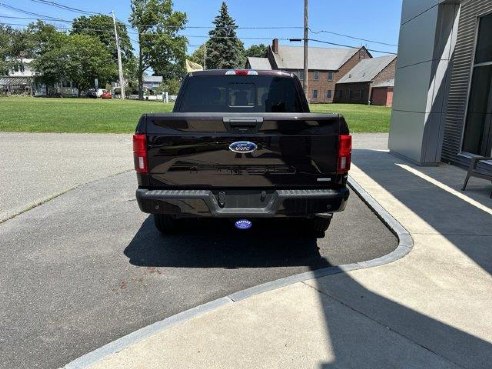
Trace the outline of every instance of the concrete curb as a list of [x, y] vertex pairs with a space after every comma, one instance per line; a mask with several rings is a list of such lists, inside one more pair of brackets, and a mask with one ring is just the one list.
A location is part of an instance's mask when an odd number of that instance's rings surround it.
[[106, 357], [119, 352], [126, 348], [175, 325], [189, 320], [222, 307], [262, 293], [284, 287], [293, 284], [330, 275], [361, 269], [370, 268], [391, 263], [402, 258], [410, 252], [413, 247], [413, 240], [409, 232], [351, 177], [349, 177], [349, 185], [372, 210], [378, 217], [395, 235], [400, 240], [396, 249], [387, 255], [367, 261], [320, 269], [315, 271], [298, 274], [267, 283], [234, 293], [188, 310], [147, 326], [80, 357], [64, 366], [63, 369], [84, 369], [102, 360]]

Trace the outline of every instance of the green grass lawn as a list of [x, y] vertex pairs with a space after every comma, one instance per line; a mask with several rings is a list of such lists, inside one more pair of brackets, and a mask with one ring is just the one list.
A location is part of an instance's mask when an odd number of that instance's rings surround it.
[[115, 100], [65, 98], [33, 98], [9, 97], [0, 99], [0, 131], [31, 132], [63, 132], [86, 133], [128, 133], [134, 131], [139, 118], [143, 113], [160, 112], [168, 112], [172, 110], [173, 104], [166, 104], [153, 101]]
[[[161, 112], [170, 112], [173, 105], [156, 102], [122, 100], [80, 99], [57, 99], [18, 97], [0, 98], [0, 131], [23, 132], [62, 132], [85, 133], [129, 133], [134, 131], [137, 122], [142, 113]], [[311, 105], [312, 111], [322, 113], [334, 112], [343, 114], [346, 118], [352, 132], [389, 132], [390, 108], [359, 105], [333, 104], [320, 105]]]
[[314, 104], [310, 106], [312, 112], [321, 113], [338, 113], [343, 115], [348, 123], [351, 132], [358, 133], [363, 133], [368, 132], [372, 133], [381, 132], [388, 133], [389, 129], [391, 112], [391, 108], [386, 107], [351, 104]]

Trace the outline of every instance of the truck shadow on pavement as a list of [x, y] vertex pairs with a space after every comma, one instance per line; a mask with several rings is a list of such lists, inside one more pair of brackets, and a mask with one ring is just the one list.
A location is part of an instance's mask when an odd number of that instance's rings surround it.
[[[332, 358], [319, 362], [319, 368], [326, 369], [358, 368], [379, 369], [403, 368], [408, 369], [456, 369], [461, 368], [488, 369], [492, 360], [492, 344], [487, 341], [382, 296], [367, 289], [347, 274], [338, 275], [317, 280], [311, 284], [320, 292], [318, 299], [324, 316], [327, 342], [326, 350]], [[433, 300], [432, 295], [424, 299], [424, 305], [442, 304], [441, 309], [448, 312], [453, 309], [453, 305]], [[458, 308], [455, 314], [467, 314]], [[480, 320], [479, 315], [472, 318]]]
[[255, 268], [305, 266], [314, 269], [332, 266], [328, 261], [321, 257], [316, 238], [298, 234], [294, 222], [281, 222], [273, 220], [260, 220], [255, 223], [253, 229], [247, 232], [234, 229], [232, 221], [222, 219], [197, 221], [189, 220], [184, 222], [182, 232], [175, 235], [161, 236], [154, 226], [152, 216], [148, 216], [138, 232], [124, 252], [131, 264], [138, 266], [155, 267], [217, 268]]
[[[418, 255], [398, 266], [398, 278], [395, 279], [395, 268], [386, 275], [381, 274], [381, 290], [386, 291], [385, 297], [370, 290], [357, 281], [349, 274], [341, 274], [315, 280], [309, 284], [320, 292], [319, 299], [323, 310], [329, 349], [333, 358], [329, 363], [320, 363], [320, 368], [490, 368], [492, 360], [492, 346], [490, 342], [465, 331], [482, 332], [482, 337], [490, 337], [490, 325], [487, 298], [490, 299], [490, 281], [489, 276], [492, 271], [492, 217], [480, 205], [490, 206], [489, 190], [477, 186], [479, 193], [464, 193], [475, 199], [475, 203], [457, 196], [462, 180], [459, 169], [445, 166], [428, 168], [415, 166], [386, 152], [367, 150], [355, 150], [353, 155], [356, 166], [382, 187], [411, 213], [422, 220], [422, 224], [411, 224], [415, 237], [421, 237], [428, 232], [437, 234], [434, 243], [418, 244]], [[453, 273], [453, 263], [469, 262], [468, 258], [475, 262], [474, 266], [455, 264]], [[408, 264], [424, 257], [425, 263]], [[406, 302], [407, 306], [394, 302], [393, 298]], [[451, 248], [457, 248], [456, 256]], [[453, 326], [444, 322], [453, 322]]]

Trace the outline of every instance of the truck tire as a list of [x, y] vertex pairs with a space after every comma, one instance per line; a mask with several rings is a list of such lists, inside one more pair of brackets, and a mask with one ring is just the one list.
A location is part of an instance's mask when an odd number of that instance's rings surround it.
[[154, 214], [154, 222], [155, 226], [161, 234], [173, 234], [178, 232], [180, 223], [177, 219], [169, 215], [159, 214]]
[[307, 225], [306, 229], [310, 235], [312, 235], [318, 238], [323, 238], [330, 225], [332, 217], [315, 217], [311, 219], [307, 219]]

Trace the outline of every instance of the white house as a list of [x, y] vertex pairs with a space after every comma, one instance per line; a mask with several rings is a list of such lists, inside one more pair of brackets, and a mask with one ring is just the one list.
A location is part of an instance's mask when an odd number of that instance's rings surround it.
[[10, 93], [31, 93], [32, 86], [34, 85], [34, 78], [36, 74], [31, 65], [33, 59], [17, 59], [12, 68], [8, 72], [8, 74], [4, 76], [0, 76], [0, 91]]

